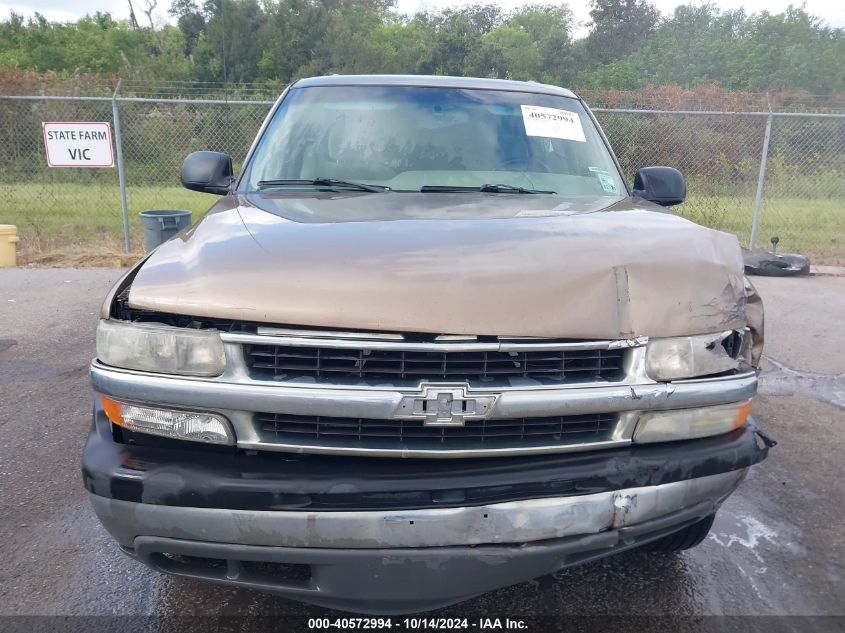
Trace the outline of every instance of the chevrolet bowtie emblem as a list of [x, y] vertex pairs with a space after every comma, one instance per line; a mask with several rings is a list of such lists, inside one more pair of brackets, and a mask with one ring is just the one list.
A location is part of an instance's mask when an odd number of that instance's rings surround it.
[[483, 419], [489, 414], [496, 399], [496, 395], [472, 396], [467, 395], [467, 385], [423, 385], [421, 393], [402, 397], [394, 417], [401, 418], [423, 419], [425, 426], [464, 426], [466, 419]]

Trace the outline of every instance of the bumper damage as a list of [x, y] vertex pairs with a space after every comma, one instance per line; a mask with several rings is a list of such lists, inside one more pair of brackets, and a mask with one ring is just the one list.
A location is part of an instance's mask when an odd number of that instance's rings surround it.
[[435, 608], [655, 540], [712, 514], [740, 483], [748, 467], [764, 459], [769, 448], [757, 438], [753, 422], [730, 434], [695, 441], [601, 451], [588, 455], [559, 455], [529, 459], [403, 461], [401, 470], [390, 460], [292, 455], [246, 455], [236, 450], [215, 454], [200, 450], [136, 446], [115, 443], [103, 414], [99, 410], [83, 456], [83, 476], [96, 514], [126, 552], [159, 571], [271, 592], [328, 607], [368, 613], [404, 613]]
[[158, 571], [228, 585], [263, 591], [326, 607], [367, 614], [398, 614], [425, 611], [457, 603], [492, 590], [545, 575], [561, 569], [623, 551], [674, 532], [701, 519], [716, 510], [712, 502], [704, 502], [663, 517], [598, 533], [513, 545], [468, 546], [386, 549], [302, 548], [245, 545], [151, 536], [136, 536], [132, 547], [123, 550]]

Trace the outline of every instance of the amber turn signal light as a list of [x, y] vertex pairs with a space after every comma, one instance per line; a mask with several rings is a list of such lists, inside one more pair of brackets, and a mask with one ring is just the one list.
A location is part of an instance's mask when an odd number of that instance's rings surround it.
[[229, 420], [220, 414], [153, 407], [119, 402], [105, 396], [101, 396], [102, 405], [108, 419], [114, 424], [134, 432], [143, 433], [176, 439], [226, 445], [235, 445], [235, 436]]

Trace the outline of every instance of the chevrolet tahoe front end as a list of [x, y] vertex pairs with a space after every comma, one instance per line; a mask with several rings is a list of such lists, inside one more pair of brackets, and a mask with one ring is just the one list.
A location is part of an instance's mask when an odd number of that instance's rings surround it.
[[[670, 172], [642, 171], [630, 192], [590, 111], [570, 92], [540, 84], [447, 78], [393, 77], [323, 77], [295, 83], [271, 111], [236, 183], [226, 190], [227, 165], [206, 154], [182, 176], [190, 187], [226, 194], [200, 223], [155, 250], [118, 281], [103, 306], [90, 378], [95, 391], [94, 422], [83, 456], [83, 477], [96, 514], [124, 551], [159, 571], [272, 592], [321, 605], [360, 612], [397, 613], [434, 608], [629, 548], [684, 549], [703, 539], [717, 509], [772, 444], [749, 417], [762, 338], [762, 309], [745, 279], [736, 238], [698, 226], [655, 205], [675, 203]], [[474, 146], [499, 133], [498, 156]], [[375, 137], [382, 161], [371, 160]]]

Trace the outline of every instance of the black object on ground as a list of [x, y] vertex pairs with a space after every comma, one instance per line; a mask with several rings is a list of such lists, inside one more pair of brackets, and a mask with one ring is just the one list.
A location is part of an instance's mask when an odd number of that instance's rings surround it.
[[790, 253], [774, 253], [760, 249], [749, 250], [743, 249], [745, 273], [749, 275], [770, 276], [789, 276], [808, 275], [810, 271], [810, 260], [806, 256]]

